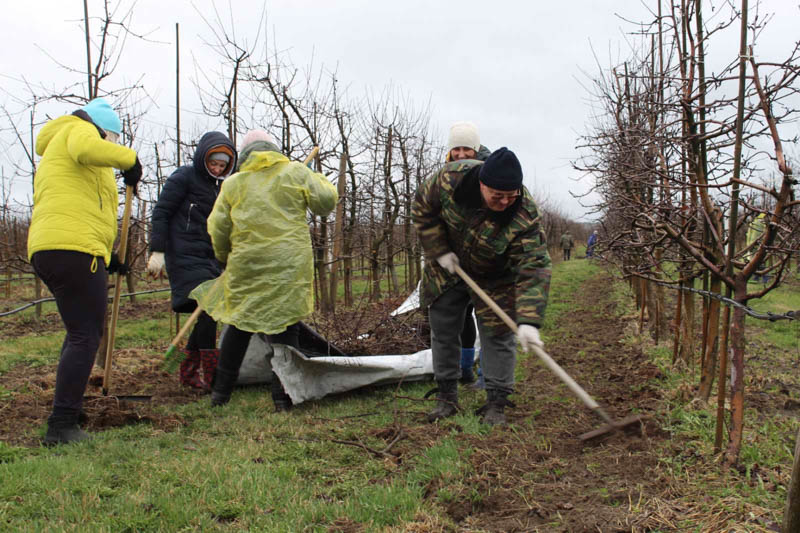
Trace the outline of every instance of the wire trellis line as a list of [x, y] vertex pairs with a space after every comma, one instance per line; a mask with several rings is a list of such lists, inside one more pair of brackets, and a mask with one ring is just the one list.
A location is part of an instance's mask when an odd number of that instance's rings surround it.
[[[16, 309], [0, 313], [0, 318], [20, 312], [33, 306], [41, 303], [55, 301], [55, 298], [51, 297], [49, 298], [42, 298], [26, 304]], [[170, 291], [170, 288], [165, 288], [122, 294], [121, 297], [126, 297], [138, 295]], [[108, 298], [110, 301], [111, 297]]]
[[768, 320], [772, 322], [780, 320], [798, 320], [800, 317], [800, 310], [790, 311], [780, 314], [769, 312], [760, 312], [749, 307], [734, 300], [717, 293], [690, 287], [680, 286], [663, 282], [649, 280], [655, 284], [670, 288], [700, 294], [720, 301], [727, 305], [743, 309], [749, 315], [757, 319], [764, 320]]

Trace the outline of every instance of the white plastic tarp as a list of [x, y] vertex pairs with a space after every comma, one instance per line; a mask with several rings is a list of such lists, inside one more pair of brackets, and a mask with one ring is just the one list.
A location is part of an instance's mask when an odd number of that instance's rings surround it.
[[431, 349], [426, 349], [413, 354], [361, 356], [335, 356], [309, 357], [300, 351], [281, 344], [272, 345], [260, 335], [253, 335], [241, 367], [237, 384], [245, 385], [269, 383], [273, 368], [295, 405], [307, 400], [319, 399], [327, 395], [356, 389], [364, 386], [430, 379], [433, 375]]
[[386, 355], [351, 357], [316, 357], [310, 358], [294, 348], [283, 345], [274, 345], [273, 368], [294, 404], [309, 400], [319, 399], [327, 395], [356, 389], [365, 386], [430, 379], [433, 375], [432, 358], [430, 349], [407, 355]]
[[[269, 383], [273, 368], [279, 377], [285, 389], [295, 405], [307, 400], [320, 399], [327, 395], [353, 390], [364, 386], [433, 379], [432, 350], [427, 349], [411, 354], [358, 356], [318, 356], [310, 357], [301, 351], [284, 345], [271, 345], [263, 335], [253, 335], [244, 358], [237, 383], [243, 385]], [[419, 308], [419, 284], [414, 292], [390, 316], [394, 316]], [[476, 349], [480, 343], [476, 338]]]

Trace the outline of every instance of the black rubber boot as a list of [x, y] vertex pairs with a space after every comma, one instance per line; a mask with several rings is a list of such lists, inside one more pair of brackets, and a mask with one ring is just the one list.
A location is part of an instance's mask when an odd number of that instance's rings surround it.
[[214, 377], [214, 382], [212, 386], [211, 403], [211, 407], [223, 406], [229, 402], [238, 377], [238, 371], [234, 372], [218, 367]]
[[494, 389], [487, 389], [487, 403], [475, 412], [480, 415], [482, 422], [491, 426], [500, 425], [506, 425], [506, 420], [504, 410], [506, 406], [515, 406], [507, 398], [510, 393]]
[[271, 395], [276, 413], [288, 411], [292, 406], [292, 402], [290, 397], [286, 392], [277, 374], [273, 370], [271, 377], [270, 387]]
[[51, 414], [48, 420], [48, 427], [47, 432], [43, 440], [44, 445], [50, 446], [73, 443], [83, 441], [91, 438], [90, 435], [81, 429], [78, 424], [78, 413], [71, 414]]
[[438, 389], [437, 398], [437, 405], [432, 411], [428, 413], [427, 418], [428, 422], [432, 423], [440, 419], [450, 417], [456, 414], [459, 409], [458, 405], [457, 380], [442, 380], [437, 382]]

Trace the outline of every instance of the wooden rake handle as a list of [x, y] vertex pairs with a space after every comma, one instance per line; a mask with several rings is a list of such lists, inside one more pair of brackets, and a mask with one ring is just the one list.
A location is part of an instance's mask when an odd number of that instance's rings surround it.
[[[112, 306], [111, 321], [108, 331], [108, 341], [106, 349], [102, 391], [103, 395], [107, 395], [109, 388], [111, 372], [111, 363], [115, 340], [116, 327], [118, 319], [121, 295], [122, 277], [122, 273], [116, 272], [115, 289]], [[133, 195], [133, 186], [126, 185], [125, 204], [120, 235], [120, 244], [118, 250], [118, 256], [120, 261], [124, 264], [126, 256], [130, 217]]]
[[[533, 351], [544, 363], [547, 367], [559, 377], [585, 405], [596, 412], [605, 421], [610, 424], [613, 423], [611, 419], [592, 397], [579, 385], [542, 349], [535, 345]], [[460, 266], [456, 264], [455, 271], [465, 282], [503, 321], [516, 335], [518, 332], [518, 328], [516, 324], [507, 313], [502, 310], [491, 297], [476, 284], [471, 278]]]

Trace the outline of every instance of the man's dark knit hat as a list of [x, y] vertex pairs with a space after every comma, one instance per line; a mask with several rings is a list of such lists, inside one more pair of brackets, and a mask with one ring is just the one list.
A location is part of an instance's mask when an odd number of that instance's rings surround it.
[[479, 178], [482, 183], [488, 187], [498, 190], [507, 191], [519, 190], [522, 186], [523, 176], [520, 163], [515, 154], [505, 147], [501, 147], [492, 153], [486, 160], [480, 169]]

